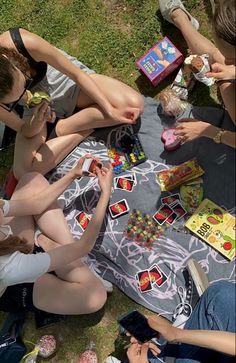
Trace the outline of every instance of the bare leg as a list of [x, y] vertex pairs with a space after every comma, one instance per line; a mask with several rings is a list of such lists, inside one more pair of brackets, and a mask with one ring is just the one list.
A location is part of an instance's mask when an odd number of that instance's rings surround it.
[[[77, 105], [83, 109], [79, 112], [66, 119], [58, 121], [56, 129], [57, 135], [65, 135], [83, 130], [108, 126], [112, 126], [118, 124], [118, 122], [108, 118], [100, 108], [86, 94], [81, 91], [79, 95]], [[140, 109], [141, 114], [144, 108], [144, 101], [141, 95], [130, 87], [119, 81], [103, 75], [95, 74], [90, 75], [112, 105], [117, 108], [124, 108], [128, 106]]]
[[45, 130], [43, 132], [36, 136], [32, 138], [26, 138], [20, 134], [17, 134], [14, 156], [14, 161], [13, 168], [15, 177], [19, 180], [21, 176], [28, 172], [32, 171], [36, 171], [44, 175], [53, 168], [60, 162], [85, 138], [94, 130], [89, 130], [64, 136], [54, 138], [50, 140], [46, 141], [46, 135]]
[[224, 64], [224, 57], [220, 51], [216, 47], [213, 43], [198, 32], [192, 25], [190, 20], [185, 12], [178, 8], [171, 13], [171, 17], [177, 27], [182, 33], [187, 43], [193, 54], [197, 54], [201, 55], [205, 53], [209, 54], [211, 63], [217, 61]]

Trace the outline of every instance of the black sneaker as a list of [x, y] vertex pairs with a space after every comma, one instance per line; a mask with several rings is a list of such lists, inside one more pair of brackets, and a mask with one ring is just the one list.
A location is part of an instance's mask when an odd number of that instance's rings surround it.
[[187, 268], [183, 271], [183, 275], [185, 280], [185, 286], [179, 286], [178, 291], [181, 301], [177, 306], [173, 314], [173, 326], [180, 328], [184, 328], [185, 323], [186, 323], [204, 290], [208, 287], [208, 281], [206, 276], [200, 265], [194, 259], [190, 259], [187, 264]]

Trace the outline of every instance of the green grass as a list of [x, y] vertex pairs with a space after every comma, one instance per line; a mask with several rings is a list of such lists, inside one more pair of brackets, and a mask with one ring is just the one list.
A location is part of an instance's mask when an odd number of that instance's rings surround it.
[[[21, 26], [40, 35], [56, 46], [79, 58], [83, 62], [96, 71], [124, 81], [145, 95], [158, 99], [158, 95], [161, 89], [170, 85], [173, 79], [174, 75], [167, 78], [160, 86], [153, 88], [150, 83], [136, 68], [134, 62], [159, 39], [166, 35], [186, 54], [187, 47], [179, 31], [173, 26], [163, 21], [158, 10], [157, 1], [151, 0], [44, 0], [37, 1], [27, 0], [0, 0], [0, 31], [2, 32], [13, 26]], [[77, 357], [91, 340], [95, 342], [100, 362], [110, 353], [114, 351], [117, 334], [117, 328], [116, 319], [118, 315], [136, 306], [132, 301], [122, 294], [119, 290], [115, 289], [114, 293], [110, 296], [106, 305], [101, 313], [80, 317], [68, 317], [64, 322], [43, 330], [35, 330], [33, 318], [29, 317], [25, 330], [25, 338], [32, 341], [46, 333], [54, 333], [59, 341], [57, 354], [50, 362], [64, 363], [75, 362]], [[213, 36], [210, 24], [210, 2], [206, 0], [188, 0], [184, 3], [200, 21], [202, 34], [210, 38]], [[191, 102], [198, 105], [214, 105], [218, 102], [215, 89], [210, 90], [206, 87], [198, 85], [191, 97]], [[13, 147], [1, 153], [0, 172], [0, 186], [2, 183], [5, 175], [12, 163]]]

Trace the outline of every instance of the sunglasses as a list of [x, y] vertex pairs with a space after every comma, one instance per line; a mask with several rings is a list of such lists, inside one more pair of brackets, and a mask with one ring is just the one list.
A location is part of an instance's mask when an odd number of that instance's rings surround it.
[[21, 72], [25, 78], [25, 85], [24, 90], [20, 96], [17, 100], [9, 104], [0, 103], [0, 107], [1, 107], [7, 111], [10, 112], [12, 112], [15, 108], [23, 96], [25, 92], [29, 89], [33, 82], [33, 79], [26, 74], [22, 71]]

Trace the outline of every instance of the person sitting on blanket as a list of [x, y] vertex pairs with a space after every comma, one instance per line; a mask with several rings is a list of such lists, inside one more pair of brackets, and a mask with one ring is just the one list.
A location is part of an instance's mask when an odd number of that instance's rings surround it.
[[[131, 363], [161, 363], [169, 360], [162, 357], [176, 357], [175, 363], [231, 363], [235, 362], [236, 345], [235, 326], [236, 313], [235, 304], [235, 284], [225, 281], [220, 281], [209, 286], [203, 293], [193, 309], [193, 311], [183, 329], [176, 327], [176, 321], [173, 326], [169, 321], [159, 316], [152, 316], [148, 317], [148, 323], [153, 329], [157, 331], [157, 337], [161, 337], [170, 344], [166, 344], [161, 353], [157, 345], [152, 342], [141, 344], [133, 337], [131, 337], [131, 345], [127, 351], [128, 361]], [[111, 355], [107, 358], [106, 363], [119, 363], [120, 361]], [[181, 344], [173, 346], [173, 343]], [[196, 301], [195, 297], [192, 301]]]
[[[0, 119], [8, 126], [17, 132], [13, 171], [17, 180], [28, 171], [37, 171], [44, 175], [55, 166], [76, 146], [96, 128], [122, 124], [120, 123], [134, 124], [143, 111], [144, 105], [143, 97], [132, 88], [117, 80], [103, 75], [97, 74], [77, 60], [53, 46], [39, 36], [21, 28], [13, 28], [0, 35]], [[47, 92], [52, 98], [52, 104], [51, 108], [45, 100], [37, 106], [30, 110], [25, 107], [25, 116], [21, 120], [14, 111], [18, 104], [24, 97], [26, 90], [34, 91], [39, 90]], [[54, 137], [51, 141], [47, 139], [54, 125]], [[74, 113], [76, 106], [80, 110]], [[56, 115], [58, 122], [54, 123]]]
[[[199, 23], [185, 8], [181, 0], [173, 0], [169, 1], [163, 0], [159, 0], [160, 10], [165, 19], [177, 26], [182, 33], [189, 47], [193, 54], [201, 55], [205, 53], [209, 54], [209, 58], [211, 65], [211, 72], [207, 74], [216, 78], [225, 106], [234, 124], [236, 119], [235, 112], [235, 65], [236, 61], [235, 56], [235, 48], [236, 40], [235, 33], [236, 11], [235, 0], [221, 1], [217, 2], [214, 13], [213, 24], [215, 35], [215, 41], [218, 48], [211, 42], [197, 31], [199, 27]], [[180, 120], [181, 124], [177, 126], [176, 134], [182, 142], [187, 142], [202, 136], [212, 139], [217, 143], [222, 143], [235, 148], [236, 143], [235, 132], [230, 131], [214, 126], [209, 123], [198, 120], [194, 120], [189, 118]]]
[[[112, 168], [110, 164], [101, 168], [96, 168], [96, 173], [89, 176], [97, 176], [101, 194], [89, 225], [79, 241], [74, 239], [64, 217], [63, 212], [57, 203], [57, 199], [73, 180], [82, 176], [82, 164], [87, 156], [81, 158], [75, 167], [59, 180], [50, 185], [41, 174], [34, 172], [27, 173], [21, 178], [10, 201], [0, 200], [0, 310], [7, 311], [45, 311], [50, 313], [67, 315], [76, 314], [87, 314], [99, 310], [105, 303], [107, 294], [102, 279], [95, 275], [79, 258], [88, 254], [94, 246], [103, 222], [110, 196], [112, 184]], [[36, 223], [42, 232], [38, 239], [39, 244], [43, 248], [43, 252], [35, 251], [34, 240], [34, 229]], [[59, 247], [51, 249], [50, 242], [55, 247], [55, 241]]]

